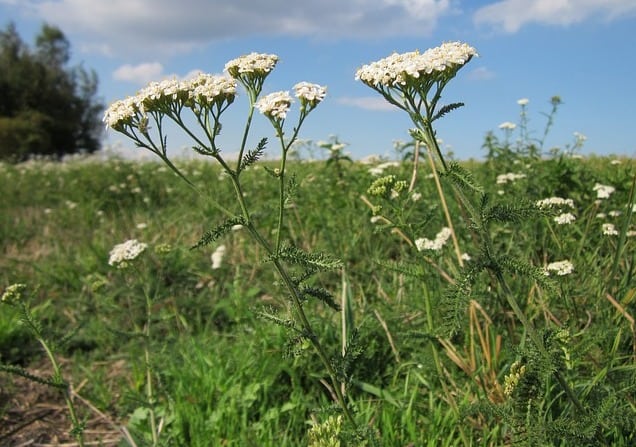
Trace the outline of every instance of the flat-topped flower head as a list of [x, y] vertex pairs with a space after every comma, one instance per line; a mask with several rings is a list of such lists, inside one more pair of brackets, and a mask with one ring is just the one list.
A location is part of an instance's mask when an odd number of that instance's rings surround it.
[[427, 83], [442, 78], [450, 78], [477, 53], [474, 48], [465, 43], [457, 42], [448, 42], [422, 53], [418, 51], [403, 53], [395, 53], [385, 58], [362, 67], [356, 72], [356, 78], [373, 88], [386, 87], [393, 87], [415, 83]]
[[225, 70], [234, 78], [240, 79], [253, 77], [262, 78], [266, 77], [274, 68], [278, 60], [278, 56], [274, 54], [269, 54], [253, 52], [249, 54], [241, 56], [226, 63]]
[[142, 243], [135, 239], [132, 239], [120, 244], [115, 245], [109, 254], [109, 265], [120, 268], [124, 268], [128, 266], [128, 262], [135, 259], [147, 248], [147, 244]]
[[271, 119], [280, 120], [284, 120], [293, 100], [288, 91], [277, 91], [269, 94], [261, 98], [255, 103], [255, 107], [259, 109], [260, 112]]
[[136, 97], [129, 97], [125, 99], [116, 101], [107, 108], [104, 114], [103, 121], [106, 126], [115, 130], [120, 130], [127, 125], [131, 125], [139, 110]]
[[203, 73], [190, 80], [183, 83], [181, 88], [188, 94], [188, 98], [200, 106], [204, 107], [208, 107], [215, 104], [220, 105], [224, 103], [230, 104], [234, 101], [236, 94], [236, 80], [227, 76], [212, 75]]
[[326, 94], [326, 88], [327, 87], [302, 81], [298, 83], [294, 86], [295, 96], [300, 100], [302, 107], [307, 105], [311, 108], [314, 107], [325, 98]]

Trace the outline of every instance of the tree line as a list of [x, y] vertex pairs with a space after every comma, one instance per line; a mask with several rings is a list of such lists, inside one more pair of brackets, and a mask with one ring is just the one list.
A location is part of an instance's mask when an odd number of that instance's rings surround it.
[[46, 24], [42, 25], [33, 47], [25, 43], [18, 33], [14, 23], [10, 23], [0, 33], [0, 159], [18, 162], [38, 155], [60, 158], [64, 155], [82, 152], [92, 153], [100, 149], [103, 126], [101, 121], [104, 105], [98, 95], [98, 76], [94, 70], [88, 70], [81, 66], [69, 66], [71, 55], [70, 43], [59, 28]]

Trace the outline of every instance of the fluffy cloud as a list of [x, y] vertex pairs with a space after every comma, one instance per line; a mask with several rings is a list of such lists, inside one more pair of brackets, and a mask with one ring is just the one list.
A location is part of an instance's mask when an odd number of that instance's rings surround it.
[[272, 0], [265, 2], [258, 0], [184, 0], [177, 2], [170, 0], [26, 0], [21, 7], [34, 11], [42, 18], [72, 33], [82, 33], [101, 44], [107, 43], [115, 52], [151, 49], [161, 49], [171, 52], [179, 51], [219, 39], [260, 35], [306, 36], [328, 39], [341, 37], [376, 38], [405, 35], [420, 36], [430, 35], [440, 17], [452, 13], [451, 0], [312, 0]]
[[154, 80], [159, 80], [162, 76], [164, 67], [161, 63], [155, 62], [151, 62], [149, 63], [143, 63], [136, 65], [122, 65], [113, 72], [113, 78], [117, 80], [130, 82], [142, 85]]
[[394, 111], [399, 110], [394, 105], [390, 104], [387, 100], [382, 97], [376, 96], [367, 96], [363, 97], [341, 97], [336, 100], [339, 104], [355, 107], [367, 110], [378, 111]]
[[523, 26], [530, 23], [538, 23], [565, 26], [583, 21], [592, 17], [599, 17], [605, 20], [611, 20], [626, 15], [632, 15], [636, 13], [636, 3], [632, 0], [503, 0], [478, 9], [473, 16], [474, 22], [479, 25], [490, 25], [509, 33], [517, 32]]

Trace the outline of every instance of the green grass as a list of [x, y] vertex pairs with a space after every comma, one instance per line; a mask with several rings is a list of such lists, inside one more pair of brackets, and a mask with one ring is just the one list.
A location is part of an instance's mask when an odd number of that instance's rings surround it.
[[[179, 164], [204, 194], [199, 195], [159, 163], [112, 160], [62, 163], [32, 162], [16, 165], [0, 164], [0, 241], [0, 286], [23, 282], [35, 291], [31, 306], [46, 330], [63, 336], [71, 326], [80, 328], [60, 353], [74, 362], [69, 378], [74, 384], [89, 379], [81, 394], [101, 410], [127, 422], [131, 434], [143, 445], [149, 405], [144, 394], [145, 372], [141, 340], [131, 334], [144, 325], [144, 292], [153, 299], [152, 366], [157, 385], [156, 411], [163, 424], [162, 438], [166, 445], [289, 446], [306, 445], [311, 419], [325, 420], [332, 402], [318, 359], [304, 345], [291, 352], [285, 330], [257, 317], [257, 310], [283, 308], [287, 299], [272, 270], [243, 231], [234, 231], [210, 247], [190, 250], [204, 232], [222, 221], [208, 196], [222, 203], [234, 203], [231, 186], [214, 164], [186, 160]], [[363, 350], [353, 366], [354, 385], [348, 390], [361, 421], [378, 431], [381, 445], [505, 445], [516, 442], [562, 445], [594, 444], [589, 438], [574, 439], [576, 413], [536, 362], [537, 388], [521, 390], [542, 397], [531, 417], [541, 416], [542, 422], [517, 418], [525, 413], [501, 392], [511, 364], [520, 357], [533, 364], [522, 330], [489, 276], [481, 273], [470, 294], [478, 305], [462, 306], [459, 329], [450, 337], [439, 331], [448, 322], [447, 283], [440, 270], [457, 279], [460, 273], [449, 243], [440, 254], [431, 253], [429, 265], [399, 234], [370, 221], [371, 211], [361, 198], [375, 178], [362, 163], [343, 163], [341, 178], [323, 162], [291, 164], [300, 186], [284, 235], [302, 249], [328, 252], [344, 261], [348, 297]], [[553, 345], [569, 384], [586, 406], [606, 418], [599, 432], [611, 445], [630, 445], [634, 439], [636, 408], [635, 328], [636, 294], [634, 236], [626, 236], [636, 228], [628, 207], [636, 165], [630, 158], [617, 165], [602, 156], [580, 159], [558, 155], [550, 159], [494, 159], [466, 164], [495, 199], [514, 203], [558, 196], [574, 199], [576, 222], [559, 226], [548, 217], [492, 225], [493, 243], [500, 254], [525, 260], [538, 267], [567, 258], [576, 266], [573, 274], [556, 278], [556, 288], [550, 291], [518, 272], [509, 274], [510, 285], [526, 313], [548, 341], [559, 328], [569, 329], [569, 341]], [[401, 204], [404, 235], [431, 238], [445, 225], [433, 183], [423, 166], [416, 188], [423, 198]], [[8, 306], [0, 307], [0, 362], [29, 366], [42, 355]], [[261, 228], [273, 227], [276, 217], [270, 207], [278, 191], [267, 172], [258, 165], [246, 174], [248, 199]], [[110, 249], [131, 237], [150, 244], [134, 274], [118, 271], [107, 264]], [[341, 344], [340, 315], [319, 303], [309, 306], [322, 340], [337, 353]], [[448, 196], [461, 247], [473, 258], [479, 257], [457, 204]], [[340, 272], [323, 274], [315, 281], [341, 298], [343, 282]], [[221, 269], [211, 270], [210, 254], [223, 242], [227, 251]], [[504, 185], [495, 184], [498, 173], [521, 172], [527, 177]], [[597, 201], [594, 183], [614, 186], [616, 190], [608, 199]], [[547, 427], [545, 433], [522, 433], [522, 421]], [[410, 180], [410, 165], [388, 169], [400, 179]], [[124, 358], [126, 366], [113, 378], [109, 365]], [[603, 223], [614, 223], [618, 236], [603, 235]], [[171, 245], [168, 254], [154, 252], [162, 243]]]

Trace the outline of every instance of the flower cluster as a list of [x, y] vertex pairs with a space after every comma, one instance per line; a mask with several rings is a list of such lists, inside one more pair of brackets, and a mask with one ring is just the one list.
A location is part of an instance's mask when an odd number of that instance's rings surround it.
[[325, 98], [326, 94], [326, 87], [311, 83], [303, 81], [298, 83], [294, 87], [295, 95], [300, 101], [303, 106], [307, 105], [311, 108], [315, 107], [319, 103]]
[[[186, 106], [197, 112], [203, 109], [208, 109], [215, 105], [221, 107], [224, 103], [231, 104], [236, 96], [236, 81], [229, 77], [201, 73], [196, 77], [181, 81], [175, 79], [158, 82], [152, 82], [138, 92], [136, 96], [114, 102], [105, 112], [103, 120], [107, 126], [116, 130], [121, 130], [128, 126], [135, 126], [143, 125], [147, 113], [168, 111], [171, 105]], [[139, 130], [144, 131], [143, 127]]]
[[109, 254], [109, 265], [118, 267], [119, 268], [124, 268], [128, 265], [128, 261], [131, 261], [137, 258], [146, 248], [148, 244], [142, 243], [135, 239], [132, 239], [120, 244], [115, 245]]
[[516, 124], [508, 121], [501, 123], [498, 127], [503, 130], [513, 130], [516, 128]]
[[516, 361], [511, 365], [509, 374], [505, 376], [504, 381], [504, 394], [509, 397], [511, 396], [514, 390], [517, 386], [522, 377], [525, 373], [526, 369], [525, 365], [522, 365], [520, 361]]
[[269, 94], [259, 99], [254, 105], [260, 112], [271, 119], [280, 120], [284, 120], [292, 102], [292, 99], [288, 91], [277, 91]]
[[277, 55], [252, 52], [252, 53], [234, 59], [226, 63], [225, 70], [234, 78], [242, 78], [242, 75], [254, 76], [263, 78], [269, 74], [274, 68], [279, 59]]
[[0, 299], [0, 302], [11, 304], [15, 303], [21, 300], [23, 294], [27, 287], [25, 284], [20, 283], [16, 283], [11, 285], [6, 288]]
[[566, 199], [559, 197], [552, 197], [543, 199], [536, 202], [537, 207], [543, 209], [551, 208], [555, 206], [558, 207], [563, 207], [568, 206], [566, 207], [574, 208], [574, 203], [572, 199]]
[[609, 198], [611, 194], [615, 191], [615, 187], [607, 185], [603, 185], [597, 182], [593, 188], [593, 189], [597, 194], [597, 198], [600, 199], [605, 199]]
[[431, 240], [424, 238], [417, 239], [415, 242], [416, 247], [418, 251], [429, 250], [437, 251], [441, 250], [451, 236], [451, 231], [449, 227], [444, 227], [436, 236], [435, 240]]
[[614, 224], [612, 223], [605, 223], [603, 224], [602, 225], [602, 231], [603, 235], [614, 236], [618, 235], [619, 233]]
[[574, 267], [572, 263], [568, 260], [559, 261], [550, 263], [545, 267], [544, 273], [546, 276], [550, 275], [550, 272], [555, 272], [556, 275], [562, 276], [570, 274], [574, 271]]
[[513, 182], [520, 179], [526, 178], [526, 175], [522, 173], [508, 173], [504, 174], [501, 174], [497, 176], [496, 181], [497, 184], [505, 184], [509, 182]]
[[569, 224], [575, 221], [576, 220], [576, 216], [571, 213], [567, 212], [566, 213], [562, 213], [557, 216], [556, 215], [553, 219], [558, 225], [562, 225]]
[[383, 87], [391, 87], [419, 82], [420, 79], [429, 79], [450, 78], [477, 53], [475, 49], [467, 44], [459, 42], [447, 42], [438, 47], [432, 48], [422, 53], [418, 51], [403, 53], [395, 53], [385, 58], [362, 67], [356, 72], [356, 78], [372, 88]]

